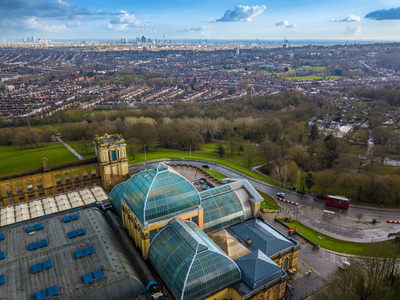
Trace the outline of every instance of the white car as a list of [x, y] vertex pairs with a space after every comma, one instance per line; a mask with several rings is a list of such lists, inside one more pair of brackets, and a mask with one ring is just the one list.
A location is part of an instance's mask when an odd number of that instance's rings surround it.
[[278, 197], [284, 198], [285, 196], [286, 195], [282, 192], [278, 192], [277, 194], [277, 198]]
[[345, 261], [339, 265], [339, 269], [340, 268], [344, 270], [350, 267], [350, 263], [347, 261]]

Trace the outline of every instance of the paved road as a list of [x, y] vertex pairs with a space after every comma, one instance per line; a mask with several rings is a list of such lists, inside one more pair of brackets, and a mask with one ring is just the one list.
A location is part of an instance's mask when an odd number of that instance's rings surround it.
[[[306, 197], [293, 191], [285, 190], [245, 175], [235, 170], [229, 168], [225, 166], [202, 161], [184, 161], [185, 163], [200, 167], [207, 163], [211, 169], [219, 172], [230, 178], [245, 178], [257, 189], [265, 193], [275, 196], [277, 192], [284, 192], [287, 199], [298, 203], [300, 206], [296, 206], [282, 202], [280, 202], [281, 206], [287, 210], [292, 216], [299, 217], [301, 221], [305, 223], [316, 230], [321, 230], [322, 233], [341, 239], [362, 242], [374, 241], [387, 239], [388, 233], [400, 231], [400, 224], [387, 224], [385, 220], [400, 220], [400, 211], [382, 208], [371, 208], [354, 205], [350, 205], [349, 209], [342, 209], [326, 206], [324, 201], [317, 201], [310, 197]], [[323, 213], [324, 210], [329, 210], [335, 212], [334, 218], [326, 218]], [[134, 167], [130, 167], [130, 172], [134, 172], [143, 168], [143, 165]], [[170, 160], [170, 163], [180, 164], [183, 160]], [[381, 222], [374, 225], [371, 223], [372, 219], [381, 220]], [[362, 213], [361, 223], [358, 221], [357, 213]]]

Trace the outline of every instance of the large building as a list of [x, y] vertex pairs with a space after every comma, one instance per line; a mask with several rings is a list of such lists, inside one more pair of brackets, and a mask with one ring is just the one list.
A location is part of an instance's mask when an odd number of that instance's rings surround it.
[[166, 163], [158, 163], [134, 175], [125, 182], [119, 184], [111, 192], [109, 197], [112, 204], [120, 216], [136, 247], [140, 249], [143, 257], [149, 260], [175, 299], [281, 299], [285, 292], [287, 277], [286, 270], [297, 268], [298, 243], [280, 233], [271, 226], [256, 218], [263, 199], [247, 180], [233, 180], [220, 186], [203, 188], [195, 183], [188, 180]]

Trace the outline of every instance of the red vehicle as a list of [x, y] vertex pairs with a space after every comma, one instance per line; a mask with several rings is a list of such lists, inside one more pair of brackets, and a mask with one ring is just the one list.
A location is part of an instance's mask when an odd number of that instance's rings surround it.
[[327, 195], [326, 205], [336, 207], [348, 209], [349, 205], [349, 199], [342, 196]]

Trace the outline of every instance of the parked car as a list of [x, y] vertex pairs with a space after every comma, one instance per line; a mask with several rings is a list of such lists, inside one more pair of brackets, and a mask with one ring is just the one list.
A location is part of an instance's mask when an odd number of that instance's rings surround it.
[[347, 261], [342, 262], [339, 266], [339, 268], [343, 269], [344, 270], [350, 267], [350, 263]]
[[278, 197], [284, 198], [285, 196], [286, 195], [282, 192], [278, 192], [277, 194], [277, 198]]
[[202, 169], [203, 168], [209, 169], [209, 166], [207, 165], [202, 165]]

